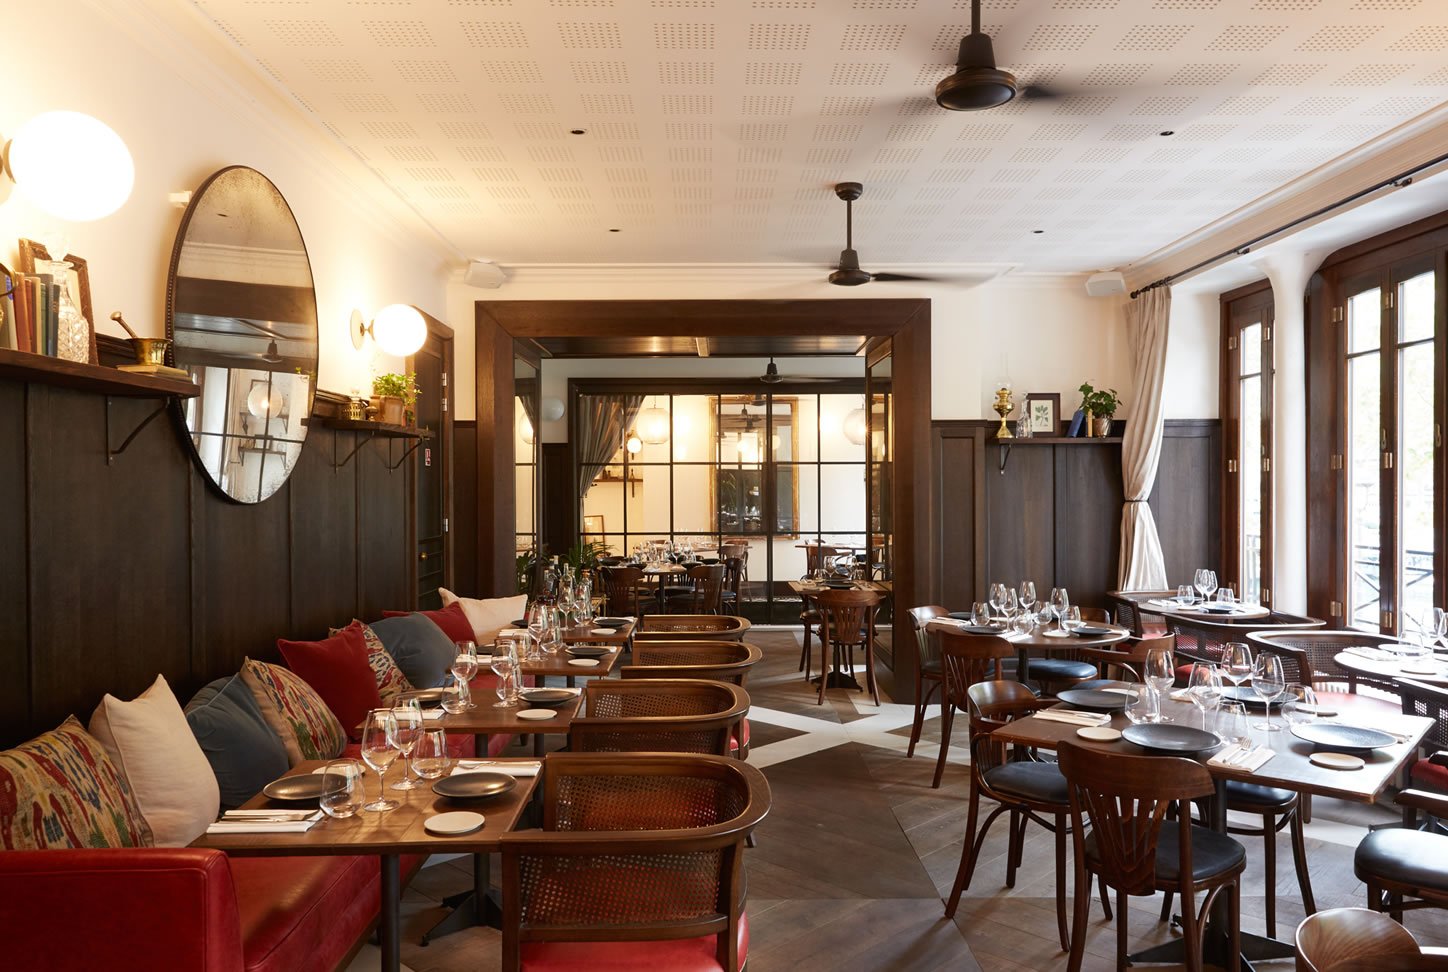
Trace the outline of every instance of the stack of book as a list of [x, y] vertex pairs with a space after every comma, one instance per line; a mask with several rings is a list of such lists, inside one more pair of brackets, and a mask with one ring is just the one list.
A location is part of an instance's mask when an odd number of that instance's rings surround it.
[[60, 286], [51, 274], [25, 274], [15, 273], [10, 275], [6, 286], [4, 274], [0, 274], [0, 289], [9, 290], [0, 300], [0, 348], [16, 350], [53, 356], [57, 356], [57, 344]]

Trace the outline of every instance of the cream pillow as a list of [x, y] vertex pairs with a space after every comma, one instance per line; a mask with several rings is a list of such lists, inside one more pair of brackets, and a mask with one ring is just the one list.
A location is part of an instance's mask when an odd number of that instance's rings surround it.
[[512, 622], [523, 617], [527, 606], [527, 594], [522, 594], [512, 597], [488, 599], [461, 598], [446, 589], [439, 588], [444, 608], [455, 602], [459, 603], [474, 633], [474, 640], [480, 645], [491, 645], [501, 629], [511, 626]]
[[217, 815], [220, 802], [219, 787], [211, 766], [190, 728], [181, 707], [163, 676], [158, 675], [152, 686], [134, 700], [127, 702], [106, 694], [90, 719], [89, 732], [98, 739], [127, 781], [158, 846], [184, 847], [204, 832]]

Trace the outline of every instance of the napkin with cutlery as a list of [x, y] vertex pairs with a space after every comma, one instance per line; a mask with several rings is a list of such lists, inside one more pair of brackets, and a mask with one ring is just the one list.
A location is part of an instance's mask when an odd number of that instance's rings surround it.
[[322, 810], [259, 810], [231, 810], [226, 812], [221, 819], [209, 825], [206, 832], [210, 834], [241, 833], [299, 833], [308, 831], [322, 819]]
[[1275, 752], [1267, 746], [1243, 746], [1238, 743], [1230, 743], [1208, 760], [1209, 764], [1221, 767], [1241, 770], [1254, 773], [1275, 756]]
[[1040, 719], [1084, 726], [1103, 726], [1111, 721], [1111, 715], [1106, 713], [1097, 713], [1075, 710], [1053, 708], [1036, 712], [1034, 717]]
[[1152, 599], [1145, 602], [1143, 606], [1149, 608], [1154, 608], [1160, 610], [1174, 611], [1181, 610], [1190, 606], [1175, 600]]
[[542, 760], [510, 760], [506, 761], [482, 759], [461, 759], [450, 775], [472, 772], [497, 772], [516, 777], [533, 777], [539, 774], [542, 764]]
[[1391, 652], [1379, 648], [1367, 646], [1352, 646], [1343, 650], [1344, 654], [1356, 655], [1373, 661], [1398, 661], [1398, 656]]

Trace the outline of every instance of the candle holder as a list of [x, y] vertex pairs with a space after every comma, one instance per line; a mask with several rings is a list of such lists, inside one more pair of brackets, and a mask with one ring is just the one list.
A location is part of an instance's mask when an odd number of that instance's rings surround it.
[[1015, 437], [1006, 423], [1006, 418], [1014, 409], [1014, 405], [1011, 399], [1011, 391], [1009, 387], [1002, 386], [998, 388], [992, 408], [1000, 418], [1000, 424], [995, 438], [1002, 439], [1011, 439]]

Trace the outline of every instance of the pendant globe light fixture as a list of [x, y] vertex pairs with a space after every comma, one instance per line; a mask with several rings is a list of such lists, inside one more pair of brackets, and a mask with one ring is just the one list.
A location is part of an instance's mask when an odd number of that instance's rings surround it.
[[658, 407], [656, 397], [653, 405], [640, 412], [636, 418], [635, 429], [638, 436], [644, 443], [655, 445], [667, 442], [670, 436], [670, 415], [667, 411]]
[[846, 439], [853, 445], [864, 445], [868, 437], [868, 425], [866, 413], [863, 407], [852, 409], [845, 417], [842, 424], [842, 431]]

